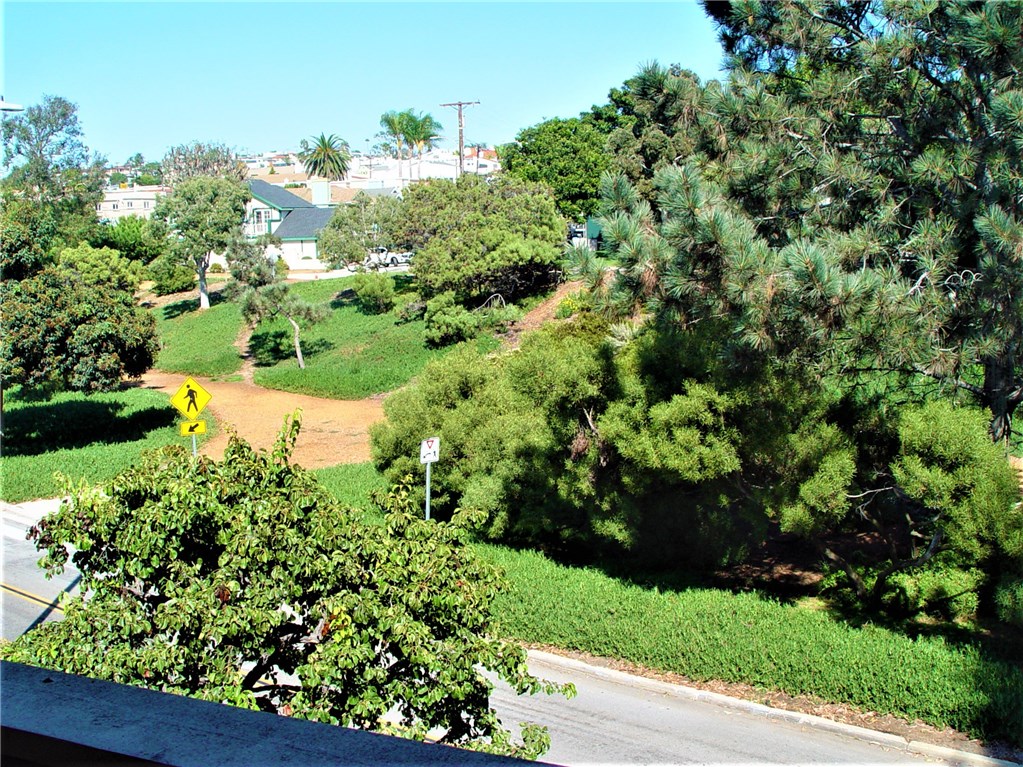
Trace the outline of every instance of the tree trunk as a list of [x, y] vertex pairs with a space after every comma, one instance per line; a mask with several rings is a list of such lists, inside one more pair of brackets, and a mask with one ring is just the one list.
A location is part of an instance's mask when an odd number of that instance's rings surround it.
[[198, 278], [199, 300], [199, 310], [205, 310], [210, 308], [210, 301], [206, 276], [207, 269], [209, 264], [208, 256], [199, 260], [196, 264], [196, 269]]
[[297, 361], [300, 369], [304, 369], [305, 366], [300, 343], [300, 329], [298, 323], [293, 318], [289, 317], [287, 318], [293, 328], [294, 334], [293, 338]]
[[1003, 442], [1009, 439], [1012, 429], [1012, 416], [1018, 402], [1018, 393], [1014, 391], [1014, 364], [1011, 350], [1003, 350], [999, 355], [985, 358], [984, 366], [983, 399], [991, 414], [990, 434], [994, 442]]
[[821, 541], [816, 539], [812, 542], [820, 554], [824, 557], [832, 564], [842, 569], [852, 584], [857, 597], [861, 602], [866, 599], [868, 592], [867, 587], [861, 576], [856, 571], [848, 560], [842, 557]]

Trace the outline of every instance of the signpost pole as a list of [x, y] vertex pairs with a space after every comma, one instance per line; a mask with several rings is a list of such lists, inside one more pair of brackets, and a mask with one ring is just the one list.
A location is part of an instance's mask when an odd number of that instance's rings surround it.
[[420, 462], [426, 466], [426, 498], [425, 519], [430, 521], [431, 515], [430, 511], [431, 495], [431, 464], [439, 459], [439, 449], [440, 441], [439, 437], [432, 437], [422, 441], [420, 448]]
[[193, 459], [197, 456], [197, 438], [194, 432], [192, 436]]
[[431, 491], [430, 487], [431, 477], [431, 463], [426, 463], [426, 494], [425, 517], [426, 520], [430, 520], [430, 513]]

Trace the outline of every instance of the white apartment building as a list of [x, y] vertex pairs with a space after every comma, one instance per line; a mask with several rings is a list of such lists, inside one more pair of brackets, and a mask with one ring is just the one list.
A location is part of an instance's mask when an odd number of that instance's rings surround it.
[[102, 221], [115, 222], [120, 218], [132, 215], [147, 219], [151, 216], [158, 197], [170, 193], [170, 187], [164, 186], [127, 186], [123, 187], [110, 187], [104, 190], [103, 200], [96, 205], [97, 216]]

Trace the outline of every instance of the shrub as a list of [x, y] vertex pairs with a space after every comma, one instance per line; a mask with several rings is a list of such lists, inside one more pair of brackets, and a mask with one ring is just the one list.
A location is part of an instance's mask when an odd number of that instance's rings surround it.
[[997, 586], [995, 594], [995, 603], [998, 616], [1001, 621], [1023, 629], [1023, 577], [1016, 575], [1005, 575]]
[[148, 267], [148, 274], [153, 283], [153, 291], [160, 296], [188, 291], [195, 288], [195, 271], [167, 257], [155, 259]]
[[364, 310], [374, 314], [382, 314], [391, 310], [395, 303], [395, 291], [393, 279], [389, 275], [378, 273], [359, 273], [352, 277], [351, 286]]
[[976, 569], [964, 569], [948, 566], [940, 566], [932, 569], [916, 570], [899, 573], [889, 579], [889, 590], [882, 600], [889, 613], [908, 615], [923, 613], [948, 619], [964, 620], [974, 616], [979, 606], [978, 592], [985, 580], [984, 572]]
[[454, 292], [448, 291], [440, 294], [427, 302], [425, 316], [426, 325], [425, 334], [427, 342], [435, 346], [444, 346], [473, 338], [480, 330], [479, 318], [463, 306], [457, 303]]

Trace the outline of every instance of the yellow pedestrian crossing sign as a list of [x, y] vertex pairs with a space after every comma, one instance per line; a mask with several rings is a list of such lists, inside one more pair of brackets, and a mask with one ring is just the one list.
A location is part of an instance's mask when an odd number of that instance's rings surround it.
[[192, 377], [188, 377], [171, 399], [171, 403], [188, 419], [195, 420], [207, 405], [213, 396], [196, 382]]
[[207, 422], [204, 420], [195, 420], [193, 421], [186, 421], [179, 424], [181, 436], [192, 436], [205, 434], [207, 430]]

